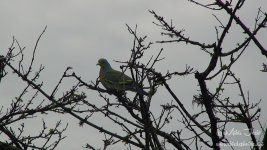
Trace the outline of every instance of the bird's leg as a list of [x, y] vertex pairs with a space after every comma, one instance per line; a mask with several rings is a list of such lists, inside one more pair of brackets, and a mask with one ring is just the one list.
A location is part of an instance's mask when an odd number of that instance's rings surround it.
[[100, 81], [100, 79], [101, 78], [97, 77], [95, 87], [97, 87]]

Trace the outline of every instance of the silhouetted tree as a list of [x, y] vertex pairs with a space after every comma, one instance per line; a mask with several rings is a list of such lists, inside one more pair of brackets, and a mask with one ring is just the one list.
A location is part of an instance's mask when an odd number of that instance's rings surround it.
[[[68, 67], [50, 94], [42, 88], [43, 82], [37, 81], [44, 67], [41, 65], [37, 71], [32, 70], [35, 59], [35, 55], [38, 43], [46, 28], [38, 38], [28, 68], [23, 63], [24, 58], [23, 49], [15, 38], [6, 56], [0, 56], [0, 76], [2, 80], [7, 74], [7, 68], [17, 75], [27, 84], [21, 94], [13, 100], [9, 109], [1, 109], [0, 120], [0, 127], [1, 135], [7, 136], [8, 140], [0, 145], [11, 146], [20, 149], [55, 149], [59, 142], [65, 138], [62, 134], [66, 129], [66, 127], [61, 128], [60, 120], [55, 127], [48, 129], [44, 120], [43, 127], [38, 135], [23, 136], [24, 125], [15, 133], [10, 125], [23, 119], [30, 119], [36, 116], [50, 113], [66, 113], [79, 120], [81, 126], [90, 126], [105, 135], [103, 150], [110, 146], [122, 142], [130, 149], [138, 148], [148, 150], [183, 149], [212, 149], [217, 150], [221, 149], [223, 144], [235, 149], [226, 135], [228, 129], [231, 124], [245, 125], [250, 135], [251, 149], [259, 150], [261, 144], [266, 145], [266, 133], [263, 142], [254, 135], [254, 122], [259, 123], [260, 111], [259, 105], [261, 101], [251, 103], [249, 96], [245, 95], [242, 83], [232, 67], [239, 59], [247, 48], [249, 44], [254, 43], [263, 56], [267, 56], [267, 51], [255, 36], [266, 27], [267, 15], [260, 8], [255, 19], [255, 25], [253, 29], [248, 27], [236, 13], [245, 5], [245, 0], [227, 1], [215, 0], [208, 4], [191, 0], [195, 4], [210, 10], [228, 13], [228, 20], [221, 20], [215, 16], [220, 24], [216, 29], [216, 39], [211, 43], [205, 43], [193, 40], [184, 34], [184, 30], [177, 29], [172, 23], [167, 21], [153, 10], [149, 11], [156, 19], [155, 25], [162, 29], [162, 36], [167, 39], [156, 42], [161, 44], [170, 43], [185, 43], [199, 47], [200, 51], [210, 56], [208, 65], [203, 71], [186, 65], [184, 70], [164, 73], [159, 71], [155, 65], [163, 59], [161, 55], [164, 49], [159, 49], [157, 54], [145, 62], [141, 59], [151, 47], [152, 42], [146, 42], [146, 36], [142, 37], [137, 34], [137, 26], [133, 29], [127, 25], [129, 33], [133, 36], [134, 40], [130, 58], [126, 61], [117, 61], [121, 66], [121, 72], [129, 71], [134, 82], [150, 94], [146, 96], [139, 92], [132, 95], [126, 92], [121, 92], [104, 89], [99, 84], [99, 80], [97, 79], [88, 83], [86, 78], [78, 75]], [[194, 75], [199, 90], [194, 93], [192, 103], [200, 107], [198, 112], [185, 107], [184, 102], [169, 84], [176, 77]], [[231, 49], [224, 49], [225, 39], [233, 26], [243, 30], [243, 41]], [[166, 89], [173, 100], [164, 102], [158, 110], [159, 114], [154, 114], [152, 102], [159, 97], [158, 88]], [[109, 120], [112, 125], [122, 128], [120, 133], [110, 130], [109, 125], [103, 126], [98, 125], [89, 118], [94, 115], [98, 115]], [[71, 78], [76, 79], [78, 83], [60, 97], [55, 96], [63, 81]], [[242, 100], [240, 103], [235, 101], [222, 93], [230, 87], [238, 89]], [[84, 87], [99, 94], [98, 101], [90, 101], [85, 92], [79, 92]], [[206, 83], [214, 80], [220, 77], [220, 81], [215, 89]], [[37, 105], [35, 100], [40, 94], [46, 98]], [[28, 100], [22, 99], [29, 90], [33, 95]], [[92, 143], [87, 143], [85, 149], [95, 149]], [[43, 140], [43, 144], [36, 145], [35, 140]], [[263, 72], [266, 72], [266, 66], [263, 62]], [[55, 141], [52, 137], [58, 137]], [[168, 128], [170, 123], [172, 127]], [[264, 133], [264, 127], [261, 126]]]

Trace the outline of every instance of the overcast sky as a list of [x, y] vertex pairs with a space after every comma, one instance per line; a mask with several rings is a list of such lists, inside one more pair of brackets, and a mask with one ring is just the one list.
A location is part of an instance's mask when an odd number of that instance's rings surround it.
[[[45, 80], [44, 87], [48, 92], [54, 87], [60, 76], [67, 66], [71, 66], [75, 72], [87, 81], [93, 81], [97, 78], [99, 69], [96, 65], [97, 60], [102, 57], [107, 58], [116, 69], [120, 65], [112, 60], [120, 60], [124, 61], [128, 59], [130, 55], [130, 49], [132, 48], [133, 38], [129, 33], [125, 24], [134, 27], [137, 23], [139, 35], [148, 36], [148, 42], [164, 39], [160, 34], [160, 28], [151, 23], [155, 20], [148, 10], [154, 10], [168, 21], [172, 20], [177, 29], [185, 29], [185, 34], [194, 40], [210, 43], [215, 41], [215, 31], [214, 27], [220, 25], [212, 15], [215, 14], [222, 19], [227, 19], [225, 13], [221, 14], [204, 9], [185, 0], [90, 0], [5, 0], [0, 0], [0, 18], [1, 22], [0, 31], [0, 54], [4, 55], [12, 41], [12, 36], [15, 36], [22, 46], [26, 46], [25, 54], [30, 54], [39, 35], [47, 24], [47, 29], [38, 46], [36, 68], [41, 64], [46, 66], [41, 79]], [[252, 44], [248, 49], [240, 60], [233, 68], [244, 82], [243, 86], [245, 90], [250, 92], [251, 101], [256, 102], [262, 98], [262, 121], [266, 124], [267, 115], [266, 84], [266, 74], [260, 72], [261, 64], [267, 60], [261, 55], [259, 50]], [[176, 44], [166, 45], [154, 44], [144, 58], [146, 62], [151, 55], [156, 55], [160, 48], [164, 48], [163, 56], [167, 58], [158, 64], [157, 69], [164, 72], [168, 70], [173, 71], [183, 71], [187, 63], [201, 72], [207, 65], [208, 59], [207, 55], [202, 53], [198, 48], [183, 44]], [[79, 128], [77, 119], [72, 121], [67, 132], [72, 134], [57, 148], [66, 150], [79, 149], [87, 142], [100, 147], [103, 142], [97, 138], [98, 131], [88, 127]], [[171, 83], [171, 87], [175, 90], [178, 96], [183, 100], [188, 109], [192, 109], [192, 96], [197, 93], [197, 83], [193, 76], [186, 78], [180, 78], [176, 79]], [[4, 106], [8, 106], [12, 98], [18, 94], [23, 86], [20, 88], [15, 75], [11, 77], [7, 77], [2, 81], [0, 89], [1, 100]], [[239, 14], [241, 19], [248, 24], [250, 28], [253, 28], [253, 22], [257, 13], [257, 8], [260, 7], [266, 12], [267, 8], [266, 0], [248, 0], [243, 9]], [[237, 32], [243, 31], [235, 27], [230, 38], [227, 38], [227, 43], [224, 45], [225, 49], [232, 49], [235, 45], [234, 41], [243, 41]], [[264, 46], [267, 47], [267, 34], [266, 30], [257, 36]], [[158, 106], [165, 97], [157, 97], [158, 102], [155, 105], [154, 112]], [[63, 120], [62, 116], [55, 116], [54, 121], [59, 118]], [[162, 90], [162, 96], [167, 96], [166, 91]], [[98, 97], [89, 97], [90, 100], [97, 100]], [[210, 83], [210, 87], [216, 87], [215, 83]], [[71, 87], [71, 82], [65, 88]], [[31, 123], [36, 126], [36, 120]], [[84, 140], [76, 140], [81, 137]], [[62, 121], [66, 123], [67, 119]], [[225, 91], [230, 93], [233, 91]], [[238, 100], [238, 95], [235, 95]], [[56, 123], [51, 121], [51, 124]]]

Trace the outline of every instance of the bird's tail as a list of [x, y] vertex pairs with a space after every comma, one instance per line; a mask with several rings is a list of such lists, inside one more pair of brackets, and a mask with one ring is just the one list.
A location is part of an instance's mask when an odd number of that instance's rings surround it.
[[147, 96], [149, 96], [149, 93], [140, 88], [138, 88], [137, 91], [137, 93]]
[[139, 94], [146, 95], [144, 96], [149, 96], [149, 93], [143, 90], [143, 88], [137, 85], [134, 85], [134, 89], [133, 87], [135, 93], [136, 92]]

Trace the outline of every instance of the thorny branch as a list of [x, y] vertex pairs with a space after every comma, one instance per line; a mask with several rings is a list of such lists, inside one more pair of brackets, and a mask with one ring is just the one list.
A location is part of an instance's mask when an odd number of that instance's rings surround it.
[[[132, 146], [147, 150], [164, 150], [170, 147], [182, 150], [209, 148], [219, 150], [221, 143], [228, 144], [233, 149], [225, 132], [232, 123], [245, 124], [249, 130], [251, 140], [256, 150], [260, 149], [259, 144], [253, 132], [255, 128], [253, 122], [259, 121], [260, 113], [259, 102], [251, 103], [249, 95], [245, 96], [241, 81], [234, 73], [233, 67], [248, 47], [252, 40], [266, 57], [266, 50], [256, 37], [259, 32], [266, 27], [267, 15], [260, 8], [256, 17], [253, 31], [243, 23], [237, 12], [246, 4], [244, 0], [222, 2], [217, 0], [209, 4], [189, 0], [195, 4], [213, 11], [224, 11], [228, 13], [229, 19], [225, 21], [214, 15], [220, 26], [215, 28], [217, 39], [212, 43], [205, 43], [193, 40], [186, 35], [183, 29], [179, 30], [172, 23], [167, 21], [153, 10], [149, 11], [158, 22], [152, 22], [163, 30], [161, 35], [170, 39], [155, 42], [162, 44], [175, 42], [180, 43], [185, 43], [196, 46], [203, 52], [209, 54], [210, 60], [203, 72], [186, 64], [184, 70], [169, 71], [165, 73], [158, 71], [157, 64], [164, 62], [165, 58], [161, 56], [165, 50], [162, 48], [144, 63], [143, 58], [151, 48], [152, 42], [146, 43], [147, 37], [137, 34], [137, 24], [133, 30], [129, 25], [125, 25], [133, 39], [133, 46], [130, 50], [131, 54], [127, 60], [114, 62], [121, 63], [121, 71], [130, 71], [132, 79], [143, 89], [148, 90], [148, 97], [137, 92], [132, 95], [125, 91], [121, 92], [103, 89], [99, 84], [99, 80], [86, 82], [85, 78], [76, 74], [71, 67], [67, 67], [50, 93], [43, 89], [43, 81], [38, 81], [44, 68], [41, 64], [39, 68], [35, 68], [37, 47], [47, 27], [43, 31], [36, 41], [29, 66], [25, 67], [23, 60], [25, 49], [14, 37], [6, 56], [0, 56], [0, 80], [4, 78], [10, 71], [18, 76], [26, 85], [20, 94], [12, 100], [8, 108], [2, 106], [0, 110], [0, 134], [6, 136], [8, 140], [0, 145], [11, 146], [21, 149], [55, 149], [65, 137], [63, 133], [68, 125], [62, 128], [59, 120], [54, 127], [48, 127], [43, 119], [42, 128], [37, 135], [25, 135], [25, 125], [22, 120], [29, 119], [34, 119], [42, 115], [49, 115], [53, 113], [68, 114], [79, 121], [79, 126], [89, 126], [97, 130], [104, 135], [103, 143], [103, 149], [107, 149], [111, 146], [123, 142], [130, 150]], [[185, 77], [194, 74], [199, 89], [193, 97], [192, 103], [197, 105], [200, 111], [192, 111], [184, 103], [185, 99], [181, 98], [170, 83], [176, 78]], [[230, 29], [234, 26], [234, 22], [243, 29], [246, 36], [239, 45], [229, 50], [223, 48]], [[241, 101], [237, 102], [224, 93], [228, 86], [238, 88]], [[58, 96], [64, 81], [71, 78], [78, 82], [67, 91], [62, 92], [62, 96]], [[121, 131], [112, 131], [107, 124], [100, 125], [90, 119], [96, 116], [111, 123]], [[159, 89], [165, 89], [172, 99], [170, 103], [166, 98], [158, 97]], [[87, 90], [98, 93], [99, 97], [92, 100], [87, 95]], [[155, 103], [158, 98], [164, 99], [155, 114]], [[21, 126], [16, 130], [10, 126], [17, 121]], [[87, 143], [84, 148], [95, 149], [92, 143]], [[211, 82], [218, 84], [215, 89], [209, 86]], [[266, 66], [264, 62], [262, 71], [266, 73]], [[43, 140], [42, 144], [34, 144], [39, 140]], [[30, 98], [26, 98], [26, 94], [32, 94]], [[219, 83], [214, 79], [220, 78]]]

